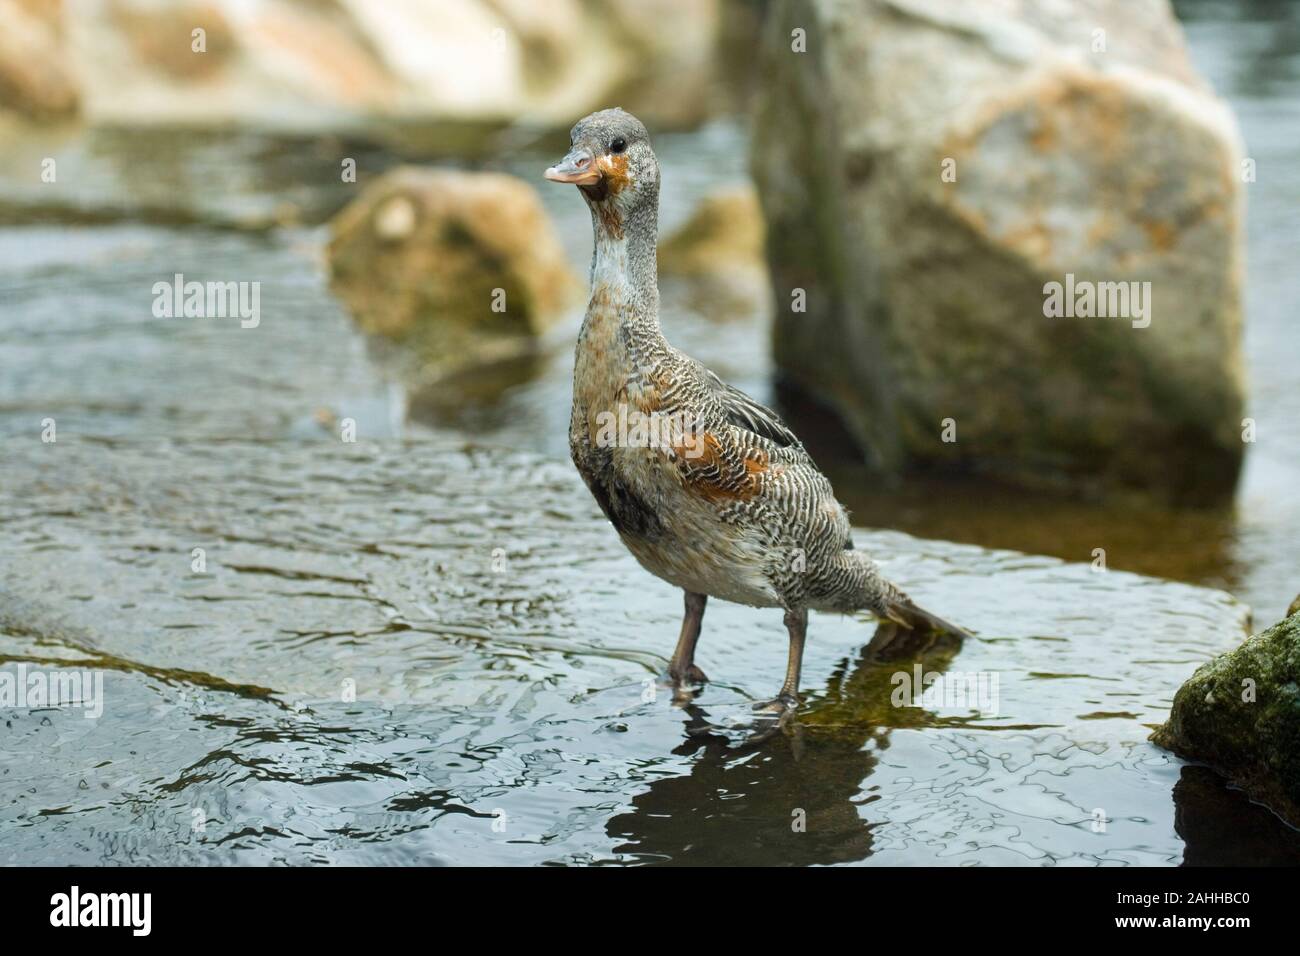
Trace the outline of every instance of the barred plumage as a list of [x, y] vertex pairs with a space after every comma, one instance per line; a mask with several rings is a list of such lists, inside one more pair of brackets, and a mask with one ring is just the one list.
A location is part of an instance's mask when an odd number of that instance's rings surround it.
[[[658, 166], [643, 124], [619, 109], [589, 115], [573, 128], [570, 155], [546, 173], [549, 179], [577, 184], [590, 208], [595, 239], [591, 272], [592, 294], [576, 348], [570, 447], [576, 467], [627, 547], [647, 570], [686, 591], [686, 618], [670, 670], [679, 683], [704, 680], [692, 660], [706, 595], [755, 606], [784, 608], [791, 639], [791, 665], [781, 694], [769, 708], [784, 717], [795, 705], [807, 609], [849, 612], [862, 609], [910, 627], [922, 624], [957, 630], [919, 609], [879, 573], [873, 561], [853, 547], [848, 516], [796, 436], [776, 414], [668, 344], [659, 328], [656, 264]], [[636, 439], [608, 433], [612, 421], [642, 424]]]

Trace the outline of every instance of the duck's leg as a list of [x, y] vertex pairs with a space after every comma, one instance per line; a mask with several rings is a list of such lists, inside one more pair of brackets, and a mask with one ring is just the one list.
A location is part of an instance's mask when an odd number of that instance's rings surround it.
[[789, 647], [786, 677], [778, 696], [773, 700], [755, 705], [754, 709], [760, 712], [774, 714], [780, 717], [782, 724], [796, 710], [800, 702], [798, 694], [802, 659], [806, 636], [808, 613], [806, 609], [787, 610], [783, 619], [789, 634]]
[[669, 665], [669, 673], [675, 684], [679, 689], [684, 685], [705, 683], [708, 679], [702, 670], [694, 664], [693, 659], [697, 642], [701, 632], [702, 620], [707, 600], [707, 595], [684, 591], [685, 611], [678, 642]]

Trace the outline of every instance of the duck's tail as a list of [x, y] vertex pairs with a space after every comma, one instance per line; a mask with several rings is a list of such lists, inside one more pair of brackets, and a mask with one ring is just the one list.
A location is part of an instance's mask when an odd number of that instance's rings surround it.
[[942, 632], [963, 640], [972, 636], [969, 632], [920, 607], [904, 594], [895, 589], [895, 594], [885, 601], [881, 610], [874, 609], [878, 614], [910, 630], [926, 632]]
[[923, 633], [945, 633], [961, 639], [972, 637], [969, 632], [920, 607], [905, 593], [885, 578], [872, 560], [861, 551], [845, 551], [844, 558], [850, 570], [852, 584], [849, 590], [849, 606], [856, 610], [867, 610], [881, 619], [891, 621], [906, 629]]

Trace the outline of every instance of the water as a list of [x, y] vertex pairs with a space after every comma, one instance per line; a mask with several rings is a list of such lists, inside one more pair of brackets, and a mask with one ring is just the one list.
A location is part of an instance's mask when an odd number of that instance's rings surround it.
[[[805, 669], [806, 706], [795, 735], [752, 750], [689, 729], [775, 691], [784, 658], [784, 632], [776, 614], [718, 604], [709, 608], [698, 663], [715, 679], [691, 709], [675, 708], [659, 679], [674, 638], [681, 602], [673, 589], [638, 572], [565, 464], [519, 452], [466, 448], [439, 440], [357, 442], [67, 440], [11, 463], [0, 550], [0, 651], [8, 665], [105, 668], [104, 716], [89, 721], [76, 709], [8, 712], [0, 811], [4, 862], [213, 862], [492, 863], [653, 862], [1162, 864], [1179, 862], [1186, 846], [1176, 827], [1181, 762], [1144, 742], [1186, 674], [1242, 634], [1244, 608], [1222, 593], [1028, 556], [877, 533], [861, 539], [920, 599], [980, 632], [963, 647], [889, 645], [862, 619], [815, 614]], [[894, 674], [924, 671], [997, 674], [997, 692], [982, 709], [891, 707]], [[1269, 854], [1284, 856], [1288, 831], [1265, 812], [1224, 791], [1234, 819], [1254, 820], [1269, 836]], [[206, 574], [192, 573], [193, 548], [205, 549]]]
[[[964, 647], [901, 645], [863, 619], [814, 614], [803, 682], [807, 700], [793, 734], [750, 749], [705, 727], [776, 691], [786, 651], [779, 615], [715, 603], [708, 608], [698, 662], [714, 680], [690, 708], [674, 707], [660, 679], [677, 632], [681, 597], [626, 556], [565, 459], [573, 314], [546, 355], [417, 392], [406, 389], [385, 351], [360, 337], [326, 290], [319, 224], [352, 194], [337, 178], [339, 155], [356, 156], [363, 180], [428, 145], [276, 140], [228, 134], [0, 130], [0, 368], [0, 670], [91, 667], [104, 673], [104, 716], [90, 721], [74, 708], [0, 709], [0, 863], [785, 863], [1108, 865], [1300, 861], [1300, 836], [1214, 777], [1145, 742], [1194, 666], [1241, 639], [1250, 603], [1263, 623], [1276, 618], [1295, 590], [1300, 371], [1286, 310], [1295, 297], [1299, 16], [1283, 5], [1182, 5], [1197, 64], [1233, 102], [1261, 176], [1250, 188], [1248, 340], [1253, 412], [1261, 424], [1233, 510], [1162, 513], [933, 482], [877, 488], [834, 432], [792, 401], [789, 408], [861, 524], [892, 527], [957, 544], [880, 531], [857, 537], [917, 599], [978, 632]], [[723, 120], [696, 133], [661, 136], [666, 229], [682, 221], [701, 196], [745, 181], [744, 128]], [[725, 323], [695, 312], [667, 285], [665, 327], [672, 340], [760, 398], [774, 399], [763, 314]], [[151, 285], [174, 275], [262, 282], [262, 325], [245, 331], [235, 319], [153, 320]], [[997, 676], [997, 708], [891, 706], [894, 676], [923, 672]], [[570, 190], [538, 186], [578, 269], [590, 255], [587, 215]], [[535, 177], [564, 144], [545, 137], [459, 161]], [[39, 185], [34, 172], [45, 155], [58, 158], [60, 186]], [[1111, 572], [1006, 548], [1085, 561], [1102, 542]], [[357, 420], [358, 443], [338, 441], [342, 418]], [[43, 418], [56, 419], [57, 443], [39, 441]]]

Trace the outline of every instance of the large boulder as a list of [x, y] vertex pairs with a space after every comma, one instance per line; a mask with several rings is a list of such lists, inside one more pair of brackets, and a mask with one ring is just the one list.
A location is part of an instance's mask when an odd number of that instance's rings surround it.
[[[768, 226], [768, 252], [777, 304], [774, 357], [789, 379], [834, 406], [871, 456], [887, 472], [923, 465], [975, 469], [1028, 484], [1142, 488], [1178, 500], [1219, 499], [1233, 488], [1242, 456], [1243, 377], [1241, 360], [1242, 169], [1237, 130], [1229, 110], [1196, 75], [1166, 0], [1065, 0], [1051, 4], [922, 0], [776, 0], [767, 27], [752, 159]], [[1126, 305], [1105, 283], [1151, 283]], [[1101, 318], [1090, 294], [1099, 293], [1115, 317]], [[1068, 296], [1076, 308], [1062, 317], [1048, 314]]]
[[1293, 825], [1300, 826], [1300, 612], [1294, 614], [1198, 669], [1176, 694], [1168, 721], [1151, 736], [1153, 741], [1187, 759], [1201, 761], [1216, 769], [1252, 796], [1273, 808]]
[[378, 178], [333, 219], [328, 250], [332, 290], [343, 300], [364, 330], [412, 346], [431, 370], [441, 373], [479, 362], [524, 355], [574, 300], [580, 288], [535, 190], [521, 179], [503, 174], [400, 167]]

